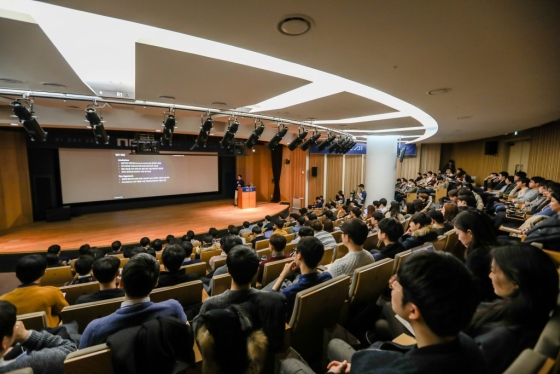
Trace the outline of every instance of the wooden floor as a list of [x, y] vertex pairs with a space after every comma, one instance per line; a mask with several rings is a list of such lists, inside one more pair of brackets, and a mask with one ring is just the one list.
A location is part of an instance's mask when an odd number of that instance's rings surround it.
[[184, 235], [189, 230], [193, 230], [197, 234], [206, 233], [210, 227], [215, 227], [219, 230], [226, 229], [229, 224], [240, 225], [245, 221], [254, 222], [262, 219], [267, 215], [274, 215], [281, 212], [289, 206], [276, 203], [258, 203], [257, 208], [245, 209], [241, 210], [233, 206], [230, 199], [220, 201], [186, 204], [162, 207], [93, 214], [76, 217], [70, 221], [58, 222], [39, 222], [0, 232], [0, 254], [13, 254], [45, 251], [51, 244], [59, 244], [63, 250], [70, 250], [79, 248], [82, 244], [87, 243], [93, 246], [109, 246], [114, 240], [119, 240], [124, 244], [138, 243], [141, 237], [147, 236], [152, 240], [157, 238], [164, 239], [169, 234], [180, 236]]

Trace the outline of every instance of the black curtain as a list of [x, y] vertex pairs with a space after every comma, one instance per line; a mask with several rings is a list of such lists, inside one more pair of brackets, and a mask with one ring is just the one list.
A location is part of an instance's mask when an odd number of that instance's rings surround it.
[[283, 155], [282, 146], [278, 145], [274, 150], [271, 150], [271, 158], [272, 168], [274, 180], [274, 188], [272, 202], [280, 202], [280, 180], [282, 168]]

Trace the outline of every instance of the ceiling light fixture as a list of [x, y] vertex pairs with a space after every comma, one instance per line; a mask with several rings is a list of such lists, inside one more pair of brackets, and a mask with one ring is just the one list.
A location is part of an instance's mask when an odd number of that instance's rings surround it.
[[42, 82], [41, 84], [44, 86], [58, 88], [65, 88], [68, 87], [62, 84], [55, 83], [49, 82]]
[[228, 127], [224, 136], [220, 142], [221, 147], [224, 148], [230, 148], [232, 144], [239, 127], [239, 123], [236, 116], [235, 118], [234, 116], [234, 121], [228, 125]]
[[104, 127], [103, 117], [98, 115], [96, 111], [95, 106], [97, 106], [95, 100], [94, 103], [87, 106], [85, 110], [86, 114], [85, 115], [86, 121], [90, 123], [91, 128], [92, 128], [96, 144], [109, 144], [109, 137]]
[[425, 130], [425, 128], [423, 127], [408, 127], [404, 128], [395, 128], [391, 129], [373, 130], [355, 130], [349, 129], [351, 130], [345, 130], [346, 132], [351, 133], [382, 133], [393, 132], [408, 131]]
[[161, 140], [162, 145], [167, 145], [172, 146], [172, 142], [174, 131], [177, 128], [176, 124], [175, 109], [171, 107], [168, 112], [164, 112], [164, 115], [167, 115], [162, 124], [163, 128], [163, 134]]
[[430, 95], [438, 95], [445, 94], [451, 91], [451, 88], [439, 88], [441, 89], [436, 89], [426, 92]]
[[461, 116], [456, 118], [459, 120], [471, 119], [473, 117], [471, 116]]
[[159, 99], [168, 100], [173, 100], [177, 99], [173, 96], [170, 96], [162, 95], [157, 97], [161, 98]]
[[[33, 99], [28, 99], [26, 95], [22, 98], [12, 102], [11, 105], [13, 111], [15, 115], [23, 126], [30, 137], [30, 140], [33, 141], [37, 140], [46, 141], [47, 134], [41, 127], [37, 121], [35, 114], [33, 110]], [[26, 103], [29, 107], [25, 106]]]
[[[273, 151], [279, 144], [288, 131], [288, 127], [282, 124], [283, 123], [278, 123], [278, 131], [266, 146]], [[280, 128], [281, 124], [283, 127], [282, 128], [281, 130]]]
[[213, 126], [213, 121], [208, 111], [206, 114], [207, 117], [206, 120], [203, 119], [205, 115], [201, 116], [201, 129], [198, 136], [196, 140], [196, 146], [201, 147], [199, 148], [206, 147], [206, 143], [211, 130], [212, 130]]
[[310, 30], [311, 26], [311, 22], [307, 19], [301, 16], [294, 16], [292, 17], [288, 17], [283, 20], [278, 24], [278, 28], [279, 32], [285, 35], [292, 36], [298, 36], [304, 34]]
[[324, 150], [327, 147], [336, 139], [336, 135], [331, 135], [329, 132], [327, 139], [322, 142], [317, 146], [317, 150], [320, 151]]
[[245, 143], [245, 147], [255, 150], [253, 148], [258, 141], [260, 137], [264, 131], [265, 127], [264, 123], [261, 120], [259, 128], [258, 126], [257, 128], [257, 121], [255, 118], [255, 128], [254, 130]]
[[20, 84], [24, 83], [23, 81], [15, 79], [5, 78], [0, 78], [0, 83], [18, 84]]
[[338, 153], [341, 144], [343, 140], [340, 136], [340, 138], [332, 143], [328, 148], [328, 152], [331, 153], [335, 152]]
[[292, 140], [288, 146], [288, 150], [293, 151], [302, 143], [303, 143], [308, 134], [308, 130], [302, 127], [300, 127], [298, 131], [299, 133], [297, 137]]
[[312, 145], [316, 144], [317, 140], [320, 138], [321, 134], [320, 132], [316, 131], [315, 134], [305, 141], [300, 147], [303, 151], [305, 151], [311, 147]]

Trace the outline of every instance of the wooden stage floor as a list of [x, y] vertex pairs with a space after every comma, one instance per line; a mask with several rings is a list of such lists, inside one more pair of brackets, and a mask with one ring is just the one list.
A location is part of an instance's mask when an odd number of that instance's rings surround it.
[[241, 210], [233, 206], [230, 200], [218, 200], [220, 201], [185, 204], [151, 208], [92, 214], [75, 217], [70, 221], [56, 222], [38, 222], [3, 231], [0, 231], [0, 254], [16, 254], [38, 252], [45, 252], [50, 245], [59, 244], [63, 250], [74, 250], [86, 243], [96, 247], [109, 246], [114, 240], [120, 240], [124, 245], [138, 243], [141, 238], [146, 236], [153, 240], [157, 238], [164, 239], [169, 234], [180, 236], [184, 235], [189, 230], [193, 230], [197, 234], [206, 233], [211, 226], [219, 230], [226, 229], [229, 224], [240, 225], [245, 221], [254, 222], [264, 219], [266, 215], [279, 214], [289, 206], [276, 203], [258, 203], [256, 208], [245, 209]]

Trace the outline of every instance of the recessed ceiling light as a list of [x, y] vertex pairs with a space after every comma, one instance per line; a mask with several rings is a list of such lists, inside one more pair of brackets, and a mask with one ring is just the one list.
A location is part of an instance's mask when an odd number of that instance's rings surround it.
[[278, 25], [278, 29], [282, 34], [290, 36], [296, 36], [301, 35], [307, 32], [311, 27], [311, 22], [307, 19], [301, 16], [296, 16], [292, 17], [288, 17], [281, 21]]
[[459, 120], [469, 119], [473, 117], [472, 116], [461, 116], [456, 118]]
[[70, 105], [69, 107], [68, 105], [68, 108], [77, 109], [79, 109], [79, 106]]
[[62, 84], [55, 83], [49, 82], [42, 82], [41, 84], [44, 86], [52, 87], [65, 88], [66, 88], [66, 86]]
[[429, 95], [438, 95], [447, 93], [451, 91], [451, 89], [449, 88], [441, 88], [439, 89], [435, 89], [428, 92]]
[[161, 132], [161, 130], [156, 130], [156, 132]]
[[226, 106], [228, 105], [224, 102], [220, 102], [216, 101], [217, 102], [212, 102], [212, 105]]
[[347, 125], [345, 124], [341, 124], [337, 126], [341, 127], [347, 127]]
[[161, 99], [168, 100], [175, 100], [176, 98], [172, 96], [162, 95], [158, 97]]
[[20, 126], [16, 123], [12, 123], [9, 125], [14, 126]]
[[15, 84], [19, 84], [24, 83], [23, 81], [15, 79], [5, 78], [0, 78], [0, 82], [4, 83]]

